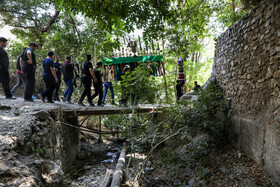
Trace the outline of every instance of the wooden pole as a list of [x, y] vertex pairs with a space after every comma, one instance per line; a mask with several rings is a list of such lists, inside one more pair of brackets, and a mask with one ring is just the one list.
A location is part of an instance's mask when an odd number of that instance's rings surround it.
[[123, 176], [123, 169], [125, 164], [126, 148], [126, 142], [124, 142], [123, 145], [123, 147], [117, 163], [116, 169], [113, 175], [112, 184], [111, 182], [111, 187], [120, 187], [122, 182]]
[[165, 88], [166, 100], [167, 104], [169, 102], [168, 93], [167, 87], [166, 74], [164, 63], [162, 62], [163, 69], [164, 73], [163, 71], [164, 82]]
[[97, 61], [96, 54], [96, 42], [95, 40], [94, 51], [94, 64], [98, 63], [95, 61]]
[[101, 114], [99, 117], [99, 134], [98, 143], [101, 143], [102, 142], [102, 138], [101, 127]]
[[141, 52], [139, 56], [143, 56], [142, 50], [141, 39], [139, 35], [138, 36], [140, 49]]

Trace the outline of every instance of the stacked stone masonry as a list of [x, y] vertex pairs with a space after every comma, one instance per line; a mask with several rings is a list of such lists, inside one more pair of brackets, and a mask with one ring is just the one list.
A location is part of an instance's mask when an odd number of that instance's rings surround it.
[[69, 127], [61, 124], [65, 123], [78, 126], [78, 117], [73, 115], [71, 116], [65, 115], [63, 111], [59, 106], [36, 103], [31, 104], [26, 102], [4, 100], [0, 98], [0, 186], [63, 186], [63, 182], [64, 172], [68, 171], [75, 160], [80, 148], [79, 130], [74, 128]]
[[280, 180], [280, 96], [279, 92], [280, 80], [280, 4], [279, 0], [268, 0], [252, 10], [244, 17], [233, 25], [216, 40], [215, 61], [213, 67], [213, 74], [223, 88], [226, 96], [231, 103], [232, 111], [232, 115], [231, 119], [233, 132], [235, 132], [236, 138], [232, 140], [234, 145], [244, 151], [267, 170], [275, 179]]

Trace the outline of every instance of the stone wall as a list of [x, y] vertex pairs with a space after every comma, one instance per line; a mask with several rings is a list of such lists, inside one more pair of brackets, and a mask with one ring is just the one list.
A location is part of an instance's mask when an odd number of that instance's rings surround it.
[[[78, 121], [78, 116], [71, 116], [63, 115], [63, 111], [59, 108], [55, 108], [48, 111], [39, 111], [30, 114], [36, 117], [34, 120], [34, 125], [32, 128], [31, 134], [27, 135], [27, 140], [24, 145], [24, 150], [30, 151], [34, 153], [34, 150], [38, 152], [38, 156], [39, 156], [45, 159], [49, 159], [53, 161], [59, 165], [64, 172], [69, 170], [72, 164], [75, 159], [80, 147], [79, 130], [62, 124], [65, 123], [70, 124], [77, 127]], [[30, 150], [28, 144], [32, 145], [33, 150]]]
[[26, 103], [19, 99], [17, 100], [4, 100], [0, 98], [0, 186], [63, 186], [64, 172], [68, 171], [75, 160], [80, 148], [79, 130], [64, 124], [70, 124], [74, 126], [78, 126], [78, 117], [74, 115], [67, 115], [61, 107], [52, 104], [32, 103]]
[[278, 0], [268, 0], [252, 10], [242, 19], [235, 23], [216, 40], [215, 61], [213, 67], [213, 74], [224, 89], [226, 97], [231, 101], [232, 113], [232, 129], [236, 135], [236, 139], [232, 139], [234, 145], [238, 148], [244, 151], [267, 170], [275, 179], [280, 180], [280, 94], [279, 96], [280, 77], [280, 4]]

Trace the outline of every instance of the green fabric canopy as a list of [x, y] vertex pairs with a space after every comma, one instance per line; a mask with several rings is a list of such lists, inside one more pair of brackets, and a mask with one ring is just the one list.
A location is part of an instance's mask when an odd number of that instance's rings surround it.
[[103, 58], [102, 62], [104, 66], [105, 65], [111, 65], [124, 64], [128, 63], [143, 62], [151, 61], [156, 62], [163, 61], [163, 55], [156, 55], [154, 56], [146, 56], [130, 57], [125, 57], [109, 58]]

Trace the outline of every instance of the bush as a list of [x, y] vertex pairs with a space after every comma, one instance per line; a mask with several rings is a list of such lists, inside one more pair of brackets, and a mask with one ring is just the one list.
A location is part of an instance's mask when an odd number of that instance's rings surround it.
[[216, 145], [220, 145], [227, 142], [229, 121], [228, 114], [229, 107], [224, 97], [223, 91], [216, 80], [209, 83], [205, 89], [201, 91], [200, 95], [197, 100], [193, 102], [193, 108], [190, 109], [189, 114], [188, 123], [190, 126], [194, 126], [198, 128], [201, 132], [206, 133], [209, 135]]

